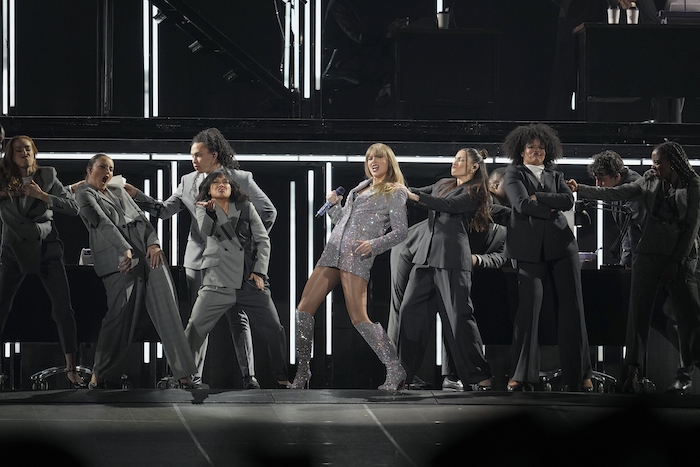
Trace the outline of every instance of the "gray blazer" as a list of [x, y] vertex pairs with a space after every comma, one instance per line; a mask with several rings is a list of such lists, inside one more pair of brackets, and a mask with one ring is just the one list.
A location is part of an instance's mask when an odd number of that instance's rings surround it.
[[[78, 206], [73, 197], [60, 182], [57, 177], [56, 170], [52, 167], [38, 167], [33, 176], [33, 180], [45, 192], [50, 196], [48, 204], [39, 199], [33, 198], [29, 199], [27, 205], [23, 207], [21, 201], [22, 197], [8, 197], [0, 200], [0, 216], [2, 220], [2, 255], [11, 255], [19, 265], [22, 273], [37, 273], [42, 260], [51, 259], [60, 259], [63, 255], [63, 249], [56, 230], [53, 224], [53, 212], [71, 215], [78, 215]], [[48, 235], [42, 240], [41, 238], [39, 224], [43, 224], [42, 228], [49, 230]], [[45, 246], [42, 252], [42, 241]]]
[[[185, 209], [189, 211], [192, 218], [184, 259], [184, 267], [197, 270], [203, 269], [203, 254], [206, 244], [206, 236], [201, 231], [196, 221], [196, 201], [199, 185], [203, 179], [196, 171], [183, 176], [177, 190], [166, 201], [159, 201], [139, 191], [134, 199], [143, 210], [158, 218], [167, 219]], [[271, 201], [255, 182], [251, 172], [235, 169], [228, 170], [233, 179], [240, 187], [243, 192], [247, 194], [258, 213], [268, 233], [274, 224], [277, 214], [276, 209]]]
[[[76, 189], [76, 197], [80, 210], [80, 215], [89, 232], [89, 243], [94, 261], [94, 268], [97, 275], [101, 277], [118, 271], [119, 258], [123, 255], [126, 250], [133, 249], [138, 251], [151, 245], [160, 245], [156, 230], [136, 204], [123, 188], [108, 186], [107, 189], [112, 197], [107, 196], [85, 182]], [[124, 216], [128, 216], [136, 226], [144, 244], [142, 245], [129, 239], [127, 221]]]
[[199, 231], [206, 235], [206, 247], [203, 252], [202, 268], [206, 270], [203, 281], [203, 285], [226, 287], [241, 288], [247, 271], [253, 272], [266, 279], [267, 275], [271, 248], [269, 237], [262, 221], [251, 203], [246, 201], [230, 204], [228, 215], [216, 204], [214, 212], [209, 212], [202, 206], [196, 205], [196, 219]]
[[657, 198], [663, 188], [661, 182], [648, 171], [643, 177], [638, 179], [633, 182], [608, 188], [579, 185], [577, 192], [581, 197], [614, 201], [631, 199], [642, 195], [647, 212], [647, 219], [641, 239], [637, 246], [637, 253], [668, 256], [680, 264], [685, 264], [688, 258], [698, 258], [698, 230], [700, 226], [700, 177], [696, 176], [691, 179], [687, 185], [680, 186], [672, 195], [678, 211], [678, 219], [674, 223], [658, 218], [653, 211]]
[[428, 220], [428, 232], [421, 241], [413, 261], [417, 265], [426, 264], [431, 267], [472, 271], [471, 249], [468, 236], [469, 224], [477, 211], [478, 202], [468, 193], [466, 184], [453, 188], [442, 197], [436, 196], [436, 188], [454, 179], [443, 179], [435, 184], [427, 187], [411, 190], [419, 194], [419, 199], [416, 204], [430, 210]]

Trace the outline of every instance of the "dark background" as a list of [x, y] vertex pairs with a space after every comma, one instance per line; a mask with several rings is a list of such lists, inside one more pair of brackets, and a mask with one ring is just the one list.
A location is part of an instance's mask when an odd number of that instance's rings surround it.
[[[546, 120], [555, 57], [558, 7], [549, 0], [456, 0], [451, 3], [453, 29], [434, 37], [424, 30], [434, 28], [434, 0], [369, 0], [357, 3], [369, 9], [383, 28], [396, 18], [409, 18], [410, 29], [398, 32], [414, 39], [407, 51], [406, 74], [398, 77], [414, 92], [423, 88], [449, 97], [455, 83], [475, 83], [474, 96], [492, 92], [483, 107], [415, 107], [411, 101], [398, 107], [394, 97], [381, 99], [381, 90], [396, 83], [393, 38], [361, 47], [349, 62], [360, 83], [339, 79], [324, 79], [321, 94], [313, 97], [327, 128], [335, 122], [361, 120], [367, 144], [387, 138], [378, 119], [493, 120], [507, 122], [507, 132], [521, 121]], [[36, 0], [17, 3], [17, 105], [11, 111], [16, 121], [0, 121], [16, 133], [28, 133], [37, 140], [40, 164], [55, 165], [64, 184], [84, 177], [84, 161], [42, 161], [41, 154], [52, 151], [189, 153], [189, 139], [196, 132], [167, 141], [167, 121], [161, 132], [143, 133], [137, 139], [125, 134], [121, 117], [143, 117], [142, 1], [114, 0], [114, 99], [110, 117], [115, 117], [113, 132], [77, 141], [69, 124], [44, 127], [51, 135], [21, 126], [46, 116], [81, 117], [82, 128], [100, 113], [100, 14], [103, 1]], [[188, 51], [192, 38], [171, 24], [163, 23], [160, 27], [160, 116], [164, 118], [211, 118], [200, 127], [225, 125], [224, 119], [250, 119], [250, 128], [268, 128], [255, 134], [258, 140], [285, 142], [278, 129], [261, 124], [265, 118], [290, 119], [292, 110], [269, 105], [269, 93], [258, 83], [223, 80], [223, 75], [231, 68], [212, 53]], [[190, 0], [189, 5], [274, 75], [280, 76], [283, 42], [273, 1]], [[322, 199], [323, 163], [295, 163], [243, 162], [280, 211], [272, 236], [273, 256], [270, 274], [273, 294], [284, 326], [289, 320], [288, 278], [289, 264], [288, 224], [290, 215], [288, 181], [296, 180], [300, 197], [305, 199], [307, 170], [316, 169], [316, 199]], [[315, 358], [313, 384], [318, 387], [375, 387], [383, 381], [383, 368], [351, 326], [338, 290], [334, 302], [334, 358]], [[399, 155], [451, 155], [464, 146], [488, 147], [494, 156], [505, 133], [484, 138], [461, 135], [447, 139], [406, 132], [405, 138], [387, 141]], [[234, 363], [227, 329], [217, 325], [210, 354], [213, 360], [206, 375], [214, 387], [240, 387], [240, 377]], [[378, 257], [371, 284], [370, 316], [385, 324], [388, 310], [388, 254]], [[566, 141], [566, 156], [586, 158], [608, 146], [604, 128], [587, 125], [576, 132], [581, 139]], [[56, 222], [66, 245], [66, 262], [76, 264], [80, 248], [87, 246], [87, 233], [78, 218], [57, 217]], [[448, 165], [406, 163], [401, 166], [411, 186], [427, 185], [448, 174]], [[634, 126], [629, 137], [617, 135], [618, 150], [625, 158], [649, 158], [651, 143]], [[310, 141], [295, 141], [294, 148], [274, 153], [361, 154], [365, 150], [346, 149], [347, 141], [327, 135], [327, 140], [313, 150], [303, 149]], [[153, 180], [158, 163], [116, 160], [116, 171], [139, 187], [147, 177]], [[351, 188], [364, 177], [361, 163], [333, 163], [334, 183]], [[649, 119], [648, 103], [641, 102], [610, 113], [622, 121], [639, 122]], [[332, 47], [350, 47], [332, 20], [326, 30], [328, 47], [322, 59], [325, 67]], [[265, 351], [256, 338], [257, 371], [264, 386], [272, 387]], [[486, 314], [482, 325], [494, 344], [507, 345], [510, 329], [489, 327]], [[305, 243], [300, 239], [297, 269], [299, 293], [306, 275]], [[583, 164], [560, 166], [566, 176], [589, 182]], [[494, 43], [474, 41], [458, 28], [478, 28], [487, 31]], [[594, 226], [579, 231], [582, 252], [594, 249]], [[255, 145], [232, 131], [223, 132], [242, 153]], [[102, 297], [99, 283], [85, 282], [73, 292]], [[686, 102], [685, 120], [698, 122], [696, 100]], [[11, 339], [12, 326], [23, 326], [23, 316], [14, 312], [3, 339]], [[297, 205], [298, 232], [306, 232], [305, 205]], [[405, 141], [432, 143], [419, 152], [406, 149]], [[55, 337], [55, 328], [44, 308], [42, 327]], [[186, 239], [188, 214], [180, 213], [180, 239]], [[317, 322], [317, 351], [324, 349], [323, 323]], [[427, 355], [424, 378], [432, 377], [434, 355]], [[514, 305], [506, 302], [496, 319], [501, 324]], [[420, 61], [437, 57], [437, 52], [448, 55], [421, 70]], [[319, 220], [315, 257], [321, 253], [323, 228]], [[181, 161], [178, 168], [179, 176], [192, 170], [190, 161]], [[168, 251], [169, 228], [166, 222], [163, 248]], [[435, 42], [435, 37], [454, 41], [443, 46]], [[96, 300], [95, 313], [101, 313], [102, 301]], [[169, 181], [169, 163], [161, 164]], [[425, 213], [411, 212], [411, 222]], [[697, 146], [688, 154], [698, 158]], [[607, 231], [610, 243], [616, 233]], [[476, 313], [490, 313], [484, 306]], [[577, 145], [576, 141], [596, 144]]]

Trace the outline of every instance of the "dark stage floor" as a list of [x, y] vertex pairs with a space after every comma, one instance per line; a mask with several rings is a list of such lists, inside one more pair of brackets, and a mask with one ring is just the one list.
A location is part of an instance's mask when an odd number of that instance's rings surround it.
[[75, 456], [74, 466], [152, 466], [165, 465], [216, 466], [301, 465], [374, 466], [531, 465], [561, 464], [566, 465], [672, 465], [688, 457], [700, 434], [700, 396], [551, 393], [460, 393], [437, 391], [404, 391], [394, 394], [368, 390], [160, 390], [139, 389], [133, 390], [65, 390], [0, 392], [0, 452], [5, 465], [68, 465], [67, 458]]

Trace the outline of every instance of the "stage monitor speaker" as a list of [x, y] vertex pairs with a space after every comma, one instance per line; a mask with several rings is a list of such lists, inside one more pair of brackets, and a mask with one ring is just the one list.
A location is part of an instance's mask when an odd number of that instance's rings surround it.
[[405, 28], [396, 33], [395, 54], [396, 63], [395, 78], [396, 117], [410, 119], [495, 119], [497, 108], [497, 76], [498, 32], [493, 30], [471, 29], [419, 29]]

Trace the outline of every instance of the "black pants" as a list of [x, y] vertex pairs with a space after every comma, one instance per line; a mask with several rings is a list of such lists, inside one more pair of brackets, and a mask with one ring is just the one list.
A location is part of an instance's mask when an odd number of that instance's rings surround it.
[[540, 358], [540, 350], [538, 334], [539, 320], [543, 299], [543, 282], [551, 277], [557, 305], [557, 316], [558, 344], [564, 384], [573, 389], [579, 388], [583, 380], [591, 377], [591, 366], [581, 287], [580, 263], [576, 254], [568, 257], [534, 263], [518, 261], [518, 285], [519, 303], [515, 318], [513, 339], [511, 346], [511, 380], [534, 383], [539, 382]]

